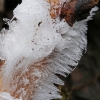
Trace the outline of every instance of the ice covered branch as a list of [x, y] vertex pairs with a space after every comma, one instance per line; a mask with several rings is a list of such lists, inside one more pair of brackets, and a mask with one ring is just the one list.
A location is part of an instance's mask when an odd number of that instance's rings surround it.
[[[15, 8], [13, 12], [14, 16], [13, 16], [12, 20], [4, 19], [8, 25], [9, 26], [6, 30], [4, 27], [1, 31], [0, 36], [0, 100], [49, 100], [62, 97], [59, 95], [59, 91], [54, 84], [64, 85], [63, 81], [56, 76], [56, 74], [59, 74], [65, 76], [71, 72], [78, 63], [81, 58], [83, 50], [86, 50], [87, 42], [86, 34], [87, 28], [87, 24], [86, 26], [87, 21], [91, 19], [94, 14], [93, 12], [97, 10], [97, 7], [91, 6], [94, 7], [90, 12], [90, 16], [88, 17], [84, 20], [77, 21], [78, 19], [78, 15], [75, 19], [73, 23], [72, 18], [74, 18], [74, 13], [76, 13], [76, 10], [72, 10], [77, 6], [72, 7], [71, 3], [77, 5], [77, 0], [26, 0], [22, 0], [22, 3]], [[88, 3], [84, 4], [85, 5]]]

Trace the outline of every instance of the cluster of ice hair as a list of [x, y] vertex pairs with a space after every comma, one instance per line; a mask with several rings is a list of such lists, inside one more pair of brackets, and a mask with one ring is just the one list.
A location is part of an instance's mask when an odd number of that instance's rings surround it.
[[49, 3], [44, 0], [22, 0], [22, 3], [15, 8], [13, 12], [14, 16], [11, 20], [6, 19], [9, 26], [9, 29], [7, 29], [3, 28], [0, 33], [0, 60], [5, 62], [4, 63], [0, 68], [0, 100], [49, 100], [58, 98], [62, 98], [61, 97], [59, 93], [60, 92], [54, 84], [64, 85], [64, 82], [55, 74], [59, 74], [65, 77], [66, 77], [67, 74], [71, 73], [71, 72], [78, 63], [81, 58], [83, 51], [86, 50], [87, 42], [86, 32], [87, 30], [87, 24], [86, 26], [87, 21], [91, 19], [94, 14], [93, 12], [97, 10], [97, 7], [93, 8], [90, 13], [90, 15], [87, 19], [77, 22], [71, 27], [63, 20], [61, 21], [58, 19], [55, 20], [50, 17], [50, 13], [49, 11], [50, 7]]

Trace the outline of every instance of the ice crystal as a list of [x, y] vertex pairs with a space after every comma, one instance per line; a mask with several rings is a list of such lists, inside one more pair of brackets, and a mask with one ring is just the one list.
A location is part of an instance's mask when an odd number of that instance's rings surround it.
[[[86, 26], [87, 21], [91, 19], [93, 13], [90, 12], [90, 17], [89, 17], [85, 20], [84, 20], [77, 22], [71, 28], [64, 20], [60, 21], [59, 18], [53, 19], [51, 18], [50, 13], [50, 4], [46, 1], [48, 0], [22, 0], [22, 3], [15, 8], [13, 12], [14, 16], [11, 20], [5, 19], [3, 20], [9, 25], [9, 29], [2, 29], [0, 35], [0, 89], [0, 100], [49, 100], [53, 99], [60, 98], [59, 92], [60, 92], [54, 84], [64, 85], [64, 82], [55, 75], [58, 74], [65, 76], [71, 72], [78, 63], [82, 55], [82, 51], [86, 50], [87, 43], [86, 34], [87, 28], [87, 24]], [[93, 7], [92, 12], [96, 10], [98, 8], [94, 8]]]

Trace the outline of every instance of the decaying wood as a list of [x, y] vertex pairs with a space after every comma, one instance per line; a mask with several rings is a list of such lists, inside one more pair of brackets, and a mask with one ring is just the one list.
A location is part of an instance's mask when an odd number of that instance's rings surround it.
[[70, 0], [68, 3], [68, 0], [65, 1], [67, 2], [63, 2], [63, 0], [48, 0], [46, 1], [50, 3], [50, 14], [53, 19], [57, 18], [58, 16], [62, 21], [62, 19], [66, 19], [65, 20], [70, 26], [74, 26], [73, 25], [77, 20], [81, 20], [87, 17], [89, 13], [89, 12], [94, 6], [98, 5], [99, 1], [100, 0]]
[[61, 10], [61, 15], [60, 16], [61, 20], [63, 17], [69, 25], [72, 26], [74, 25], [72, 24], [74, 24], [76, 20], [81, 20], [85, 18], [85, 16], [86, 18], [89, 12], [94, 6], [98, 5], [99, 1], [100, 0], [72, 0], [69, 2], [64, 2], [63, 6]]

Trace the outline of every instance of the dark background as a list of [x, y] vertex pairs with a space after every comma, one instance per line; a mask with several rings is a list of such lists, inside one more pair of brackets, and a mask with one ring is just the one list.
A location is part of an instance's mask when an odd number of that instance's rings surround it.
[[[88, 43], [87, 52], [82, 58], [79, 64], [73, 72], [65, 79], [64, 78], [65, 84], [65, 86], [58, 86], [58, 88], [62, 91], [61, 94], [64, 97], [60, 100], [100, 100], [100, 10], [98, 10], [95, 15], [93, 20], [88, 22], [88, 35], [87, 33], [88, 39]], [[21, 3], [21, 0], [5, 0], [4, 6], [4, 10], [0, 12], [0, 31], [4, 24], [4, 23], [2, 19], [5, 18], [12, 18], [13, 14], [12, 12], [13, 10], [17, 5], [17, 4]]]

